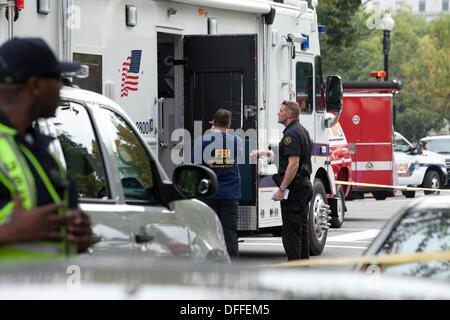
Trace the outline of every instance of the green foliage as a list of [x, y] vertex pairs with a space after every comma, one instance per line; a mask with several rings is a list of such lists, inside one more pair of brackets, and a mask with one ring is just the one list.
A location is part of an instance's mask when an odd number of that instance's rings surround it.
[[[125, 122], [116, 124], [117, 134], [118, 139], [115, 141], [117, 148], [122, 147], [129, 156], [130, 160], [126, 163], [138, 176], [145, 188], [149, 188], [153, 187], [153, 180], [152, 173], [148, 157], [144, 149], [134, 133], [128, 127]], [[125, 162], [126, 159], [121, 160]]]
[[372, 31], [364, 26], [364, 20], [368, 19], [368, 13], [361, 9], [361, 0], [350, 0], [346, 1], [328, 0], [319, 1], [317, 9], [318, 21], [319, 25], [323, 25], [327, 26], [327, 34], [320, 34], [322, 62], [325, 74], [335, 74], [344, 75], [346, 71], [352, 69], [360, 54], [359, 50], [355, 50], [359, 41], [365, 38]]
[[[99, 162], [95, 160], [98, 156], [97, 148], [94, 148], [93, 154], [90, 154], [87, 148], [81, 144], [77, 144], [73, 141], [71, 136], [64, 133], [58, 136], [58, 138], [61, 144], [66, 161], [68, 173], [72, 176], [76, 183], [79, 195], [82, 198], [97, 198], [99, 192], [103, 186], [103, 183], [92, 165]], [[101, 171], [98, 167], [97, 171]]]

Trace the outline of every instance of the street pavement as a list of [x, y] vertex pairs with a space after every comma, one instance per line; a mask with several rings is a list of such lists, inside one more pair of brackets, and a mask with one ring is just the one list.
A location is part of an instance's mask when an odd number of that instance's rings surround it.
[[[372, 241], [390, 218], [413, 199], [408, 199], [400, 195], [382, 201], [378, 201], [371, 197], [359, 200], [346, 201], [347, 210], [343, 225], [340, 229], [329, 229], [328, 235], [325, 248], [323, 252], [320, 256], [311, 257], [311, 259], [326, 258], [348, 257], [361, 256]], [[287, 261], [282, 242], [281, 237], [274, 237], [268, 233], [261, 233], [248, 236], [239, 237], [239, 248], [240, 256], [239, 263], [261, 265], [282, 263]], [[309, 268], [322, 269], [351, 270], [351, 265], [344, 266], [317, 266]], [[420, 192], [415, 197], [423, 197], [424, 193]]]

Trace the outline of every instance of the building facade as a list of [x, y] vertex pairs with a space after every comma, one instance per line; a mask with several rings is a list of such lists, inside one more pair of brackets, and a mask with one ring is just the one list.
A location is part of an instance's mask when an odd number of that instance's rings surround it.
[[387, 9], [392, 9], [394, 14], [396, 10], [403, 10], [407, 9], [411, 10], [413, 15], [424, 15], [428, 21], [439, 16], [443, 12], [449, 14], [449, 0], [363, 0], [363, 3], [366, 3], [368, 10], [383, 11]]

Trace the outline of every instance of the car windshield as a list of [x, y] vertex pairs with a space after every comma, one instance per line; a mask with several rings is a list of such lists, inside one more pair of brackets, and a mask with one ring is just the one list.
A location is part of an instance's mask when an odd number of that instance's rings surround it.
[[[413, 211], [406, 215], [390, 235], [378, 254], [403, 254], [425, 252], [436, 252], [449, 250], [450, 240], [449, 230], [450, 228], [450, 209], [428, 209], [430, 210]], [[384, 270], [384, 274], [400, 275], [407, 276], [419, 276], [450, 281], [450, 265], [449, 261], [427, 261], [422, 262], [403, 264], [388, 267]]]
[[425, 149], [434, 152], [442, 154], [450, 154], [450, 138], [446, 139], [436, 139], [425, 141], [423, 141]]
[[397, 135], [394, 136], [394, 152], [406, 152], [411, 150], [411, 146], [407, 140], [400, 135], [395, 134]]

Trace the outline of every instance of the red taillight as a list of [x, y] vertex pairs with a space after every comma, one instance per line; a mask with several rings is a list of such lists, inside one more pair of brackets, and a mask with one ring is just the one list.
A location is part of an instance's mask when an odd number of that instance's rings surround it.
[[24, 0], [15, 0], [15, 7], [20, 9], [24, 9]]

